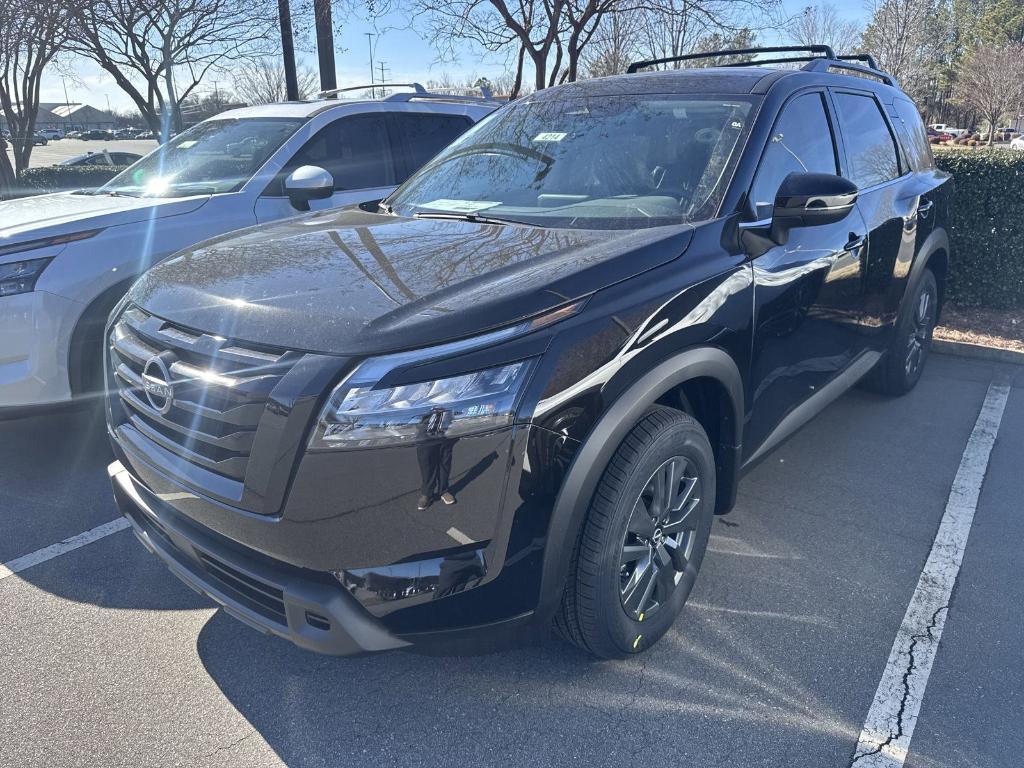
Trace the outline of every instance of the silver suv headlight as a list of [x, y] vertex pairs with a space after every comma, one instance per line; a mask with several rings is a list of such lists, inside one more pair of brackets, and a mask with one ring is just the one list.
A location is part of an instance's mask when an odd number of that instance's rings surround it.
[[533, 366], [533, 361], [522, 361], [447, 378], [376, 389], [373, 382], [367, 382], [364, 374], [374, 368], [371, 360], [335, 388], [321, 413], [310, 443], [311, 449], [347, 449], [406, 444], [442, 437], [453, 438], [489, 431], [512, 423], [519, 395]]
[[4, 264], [0, 264], [0, 297], [3, 297], [32, 292], [40, 275], [52, 259], [47, 257], [33, 260], [18, 261]]

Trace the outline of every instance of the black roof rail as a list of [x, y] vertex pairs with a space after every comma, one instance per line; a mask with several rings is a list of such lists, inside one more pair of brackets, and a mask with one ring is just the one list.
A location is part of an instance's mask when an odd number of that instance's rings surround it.
[[869, 54], [849, 54], [837, 56], [835, 58], [842, 61], [859, 61], [865, 63], [869, 68], [879, 70], [875, 58]]
[[874, 58], [864, 53], [864, 55], [837, 57], [831, 60], [822, 58], [809, 61], [802, 69], [806, 71], [817, 72], [827, 72], [833, 69], [843, 69], [871, 78], [876, 79], [890, 86], [899, 87], [894, 77], [876, 67], [864, 66], [853, 62], [869, 59], [873, 62]]
[[[698, 53], [634, 62], [629, 65], [627, 73], [632, 74], [643, 68], [662, 64], [732, 55], [742, 55], [766, 53], [779, 53], [802, 52], [808, 54], [820, 54], [825, 58], [835, 60], [836, 56], [832, 48], [826, 45], [810, 45], [806, 46], [787, 46], [759, 47], [736, 49], [729, 49]], [[822, 57], [805, 57], [793, 58], [792, 61], [807, 61], [814, 58]], [[744, 62], [749, 66], [765, 63], [761, 61]], [[777, 63], [791, 59], [773, 60], [766, 63]]]

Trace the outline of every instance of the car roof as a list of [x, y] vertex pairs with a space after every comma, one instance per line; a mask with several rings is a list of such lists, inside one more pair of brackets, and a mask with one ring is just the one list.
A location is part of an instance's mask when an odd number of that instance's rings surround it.
[[640, 72], [573, 82], [540, 91], [530, 96], [531, 100], [567, 97], [567, 89], [581, 96], [605, 96], [635, 94], [717, 94], [728, 95], [765, 94], [776, 83], [787, 81], [797, 87], [810, 84], [817, 84], [866, 88], [893, 95], [901, 93], [898, 89], [874, 79], [840, 72], [811, 71], [762, 65], [746, 66], [712, 67]]
[[407, 100], [395, 101], [376, 99], [319, 99], [307, 101], [284, 102], [238, 108], [220, 113], [210, 118], [211, 120], [222, 119], [238, 119], [276, 117], [287, 118], [308, 118], [327, 110], [363, 104], [374, 104], [379, 106], [381, 111], [392, 111], [393, 104], [440, 104], [463, 108], [467, 107], [496, 108], [498, 104], [489, 100], [454, 99], [447, 101], [442, 97], [432, 95], [428, 98], [422, 99], [411, 98]]

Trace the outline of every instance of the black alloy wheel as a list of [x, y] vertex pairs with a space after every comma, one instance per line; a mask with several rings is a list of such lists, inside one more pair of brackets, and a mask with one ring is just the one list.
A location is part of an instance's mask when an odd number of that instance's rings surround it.
[[621, 658], [644, 651], [660, 639], [675, 622], [695, 582], [709, 539], [715, 502], [716, 468], [713, 450], [700, 423], [684, 412], [663, 406], [652, 406], [624, 438], [604, 470], [572, 554], [571, 567], [554, 627], [559, 634], [585, 651], [601, 658]]
[[694, 463], [684, 456], [672, 456], [653, 473], [633, 506], [623, 543], [620, 564], [621, 602], [627, 616], [638, 621], [655, 614], [663, 604], [667, 604], [682, 577], [694, 546], [698, 521], [695, 512], [701, 501], [701, 482]]

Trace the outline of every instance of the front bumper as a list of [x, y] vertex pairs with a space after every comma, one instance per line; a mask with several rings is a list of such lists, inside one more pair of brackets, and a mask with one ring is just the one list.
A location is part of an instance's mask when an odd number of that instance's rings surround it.
[[32, 292], [0, 298], [0, 413], [9, 410], [66, 402], [71, 400], [68, 366], [68, 355], [71, 336], [83, 309], [79, 303], [44, 291]]
[[390, 633], [329, 575], [292, 566], [244, 548], [208, 530], [203, 529], [173, 510], [157, 496], [138, 484], [120, 462], [116, 461], [108, 468], [118, 508], [129, 519], [137, 538], [180, 579], [193, 589], [220, 604], [228, 613], [257, 630], [284, 638], [303, 648], [331, 655], [349, 655], [400, 648], [410, 644]]

